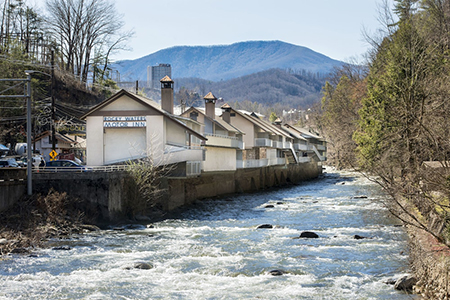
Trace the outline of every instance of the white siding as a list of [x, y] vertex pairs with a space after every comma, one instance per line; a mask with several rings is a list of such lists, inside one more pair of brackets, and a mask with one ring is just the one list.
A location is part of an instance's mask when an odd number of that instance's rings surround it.
[[229, 171], [236, 170], [236, 149], [230, 149], [218, 147], [206, 147], [206, 158], [203, 164], [203, 171], [207, 172], [210, 171]]
[[146, 155], [146, 139], [145, 128], [106, 128], [104, 136], [105, 152], [105, 164], [109, 164], [130, 159], [138, 158]]
[[103, 165], [103, 116], [91, 116], [86, 119], [86, 142], [87, 148], [86, 146], [87, 165], [96, 166]]

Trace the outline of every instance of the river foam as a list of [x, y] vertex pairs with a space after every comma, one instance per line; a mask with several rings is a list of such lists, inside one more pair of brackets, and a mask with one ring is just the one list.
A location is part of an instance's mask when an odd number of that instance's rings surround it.
[[[400, 293], [384, 283], [389, 279], [398, 277], [409, 272], [405, 232], [383, 207], [383, 193], [367, 179], [354, 173], [331, 172], [321, 179], [274, 191], [233, 197], [226, 200], [207, 200], [198, 203], [175, 219], [155, 223], [153, 228], [130, 226], [123, 231], [107, 231], [89, 234], [62, 241], [52, 241], [53, 245], [64, 245], [72, 247], [70, 251], [37, 250], [34, 257], [13, 255], [0, 263], [0, 299], [249, 299], [411, 299], [411, 296]], [[314, 231], [320, 236], [316, 239], [298, 239], [302, 231]], [[130, 268], [136, 262], [150, 263], [154, 268], [147, 270]], [[260, 224], [273, 224], [273, 229], [256, 229]], [[272, 277], [271, 270], [279, 270], [284, 275]], [[356, 240], [355, 234], [366, 238]], [[368, 196], [356, 199], [360, 195]]]

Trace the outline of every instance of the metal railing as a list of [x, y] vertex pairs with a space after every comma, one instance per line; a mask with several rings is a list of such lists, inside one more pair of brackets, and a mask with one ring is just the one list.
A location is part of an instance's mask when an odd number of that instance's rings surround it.
[[66, 172], [80, 173], [83, 172], [105, 172], [126, 171], [128, 170], [132, 167], [128, 165], [108, 165], [106, 166], [93, 166], [71, 167], [47, 167], [33, 168], [33, 173], [45, 173]]
[[248, 168], [255, 168], [267, 166], [269, 165], [269, 160], [267, 159], [255, 159], [253, 160], [237, 160], [236, 163], [236, 167], [237, 169]]
[[186, 176], [197, 176], [201, 174], [201, 161], [188, 161], [186, 164]]
[[259, 147], [272, 147], [272, 140], [264, 138], [256, 138], [255, 141], [255, 145]]
[[242, 149], [241, 146], [242, 142], [240, 141], [235, 137], [231, 137], [222, 135], [210, 134], [206, 134], [204, 135], [208, 136], [208, 140], [206, 141], [206, 145], [217, 146], [229, 147], [234, 148], [238, 148]]
[[311, 161], [311, 158], [309, 157], [299, 157], [298, 159], [298, 163], [306, 163]]

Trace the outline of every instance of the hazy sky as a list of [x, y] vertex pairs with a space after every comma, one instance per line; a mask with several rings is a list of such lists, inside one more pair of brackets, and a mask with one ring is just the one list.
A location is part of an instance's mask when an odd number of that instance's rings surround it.
[[[134, 29], [136, 35], [128, 42], [133, 51], [122, 52], [113, 57], [118, 60], [125, 59], [135, 59], [169, 47], [183, 45], [221, 45], [250, 40], [278, 40], [306, 47], [335, 59], [348, 61], [351, 57], [358, 57], [367, 51], [369, 46], [362, 36], [363, 27], [370, 33], [375, 31], [380, 26], [377, 20], [380, 0], [216, 0], [116, 0], [116, 10], [122, 14], [126, 29]], [[45, 0], [33, 0], [38, 3], [45, 3]]]

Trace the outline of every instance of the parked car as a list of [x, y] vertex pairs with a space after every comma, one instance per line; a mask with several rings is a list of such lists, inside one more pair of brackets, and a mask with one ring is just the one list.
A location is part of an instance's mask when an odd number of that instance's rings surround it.
[[[32, 165], [34, 168], [41, 167], [45, 166], [45, 161], [42, 155], [33, 155], [32, 160]], [[23, 156], [15, 159], [20, 166], [25, 167], [27, 166], [27, 157], [25, 156]], [[41, 161], [44, 161], [44, 164], [42, 165], [41, 166]]]
[[0, 160], [0, 167], [14, 167], [18, 168], [20, 167], [19, 165], [14, 158], [4, 158]]
[[75, 171], [81, 172], [90, 171], [93, 169], [79, 164], [74, 161], [70, 160], [54, 160], [56, 161], [51, 161], [47, 162], [45, 168], [49, 170], [60, 171]]

